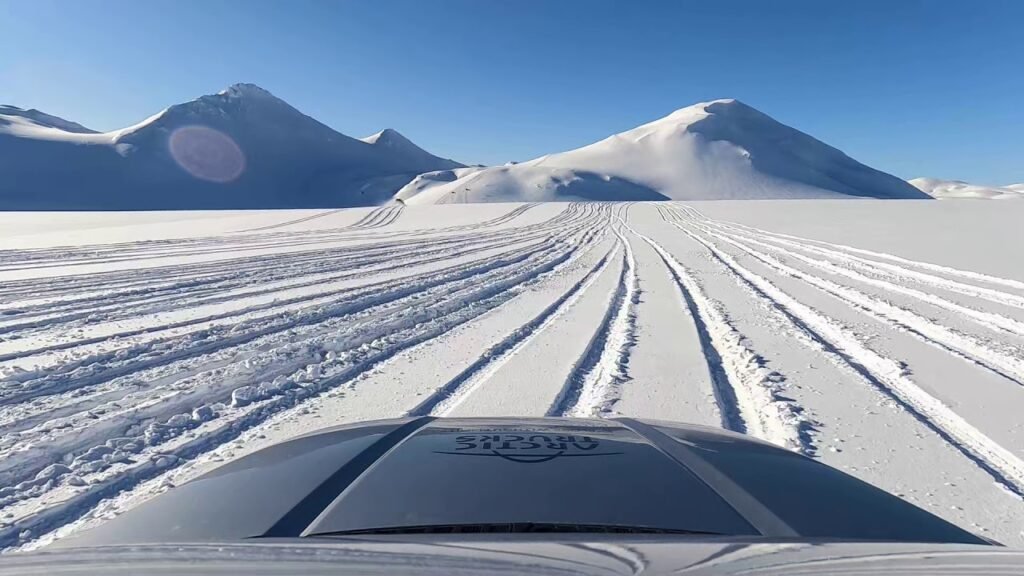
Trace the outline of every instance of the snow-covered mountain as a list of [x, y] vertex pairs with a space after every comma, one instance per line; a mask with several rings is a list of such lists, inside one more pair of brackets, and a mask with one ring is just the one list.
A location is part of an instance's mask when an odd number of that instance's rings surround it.
[[1015, 199], [1024, 198], [1024, 183], [1005, 186], [991, 186], [977, 185], [955, 180], [944, 180], [932, 178], [916, 178], [908, 181], [915, 187], [935, 198], [942, 199], [964, 198], [977, 199]]
[[392, 128], [387, 128], [379, 132], [360, 140], [375, 147], [392, 158], [403, 161], [410, 166], [417, 167], [418, 172], [424, 172], [442, 169], [452, 169], [464, 167], [463, 165], [452, 160], [439, 158], [421, 148]]
[[33, 109], [25, 110], [14, 106], [0, 105], [0, 132], [7, 133], [20, 133], [27, 136], [36, 133], [44, 133], [48, 129], [54, 129], [66, 132], [82, 134], [94, 134], [98, 132], [85, 127], [77, 123]]
[[3, 107], [0, 113], [0, 209], [179, 209], [333, 207], [371, 205], [387, 201], [399, 189], [423, 171], [457, 168], [462, 164], [430, 155], [391, 129], [371, 142], [348, 137], [307, 116], [265, 90], [251, 84], [235, 84], [222, 92], [170, 107], [131, 127], [107, 133], [97, 133], [77, 124], [33, 110]]
[[926, 199], [930, 197], [901, 179], [863, 165], [839, 151], [736, 100], [714, 100], [681, 109], [665, 117], [576, 150], [544, 156], [527, 162], [483, 169], [448, 170], [419, 176], [395, 195], [406, 203], [541, 201], [582, 199], [599, 200], [674, 200], [768, 198], [843, 198], [856, 197]]

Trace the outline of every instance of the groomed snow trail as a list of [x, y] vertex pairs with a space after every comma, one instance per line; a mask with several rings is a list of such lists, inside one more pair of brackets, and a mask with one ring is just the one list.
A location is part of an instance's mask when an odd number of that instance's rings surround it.
[[[461, 416], [484, 415], [646, 416], [724, 426], [821, 459], [969, 528], [1010, 545], [1024, 545], [1024, 432], [1017, 415], [1024, 410], [1024, 280], [945, 262], [941, 253], [925, 261], [902, 254], [898, 244], [881, 250], [738, 221], [716, 203], [551, 203], [436, 206], [234, 214], [193, 231], [196, 214], [168, 212], [152, 231], [131, 227], [132, 215], [85, 215], [70, 237], [91, 239], [68, 246], [61, 233], [2, 239], [22, 248], [0, 249], [0, 548], [28, 549], [105, 520], [222, 462], [297, 434], [344, 422], [418, 414]], [[821, 212], [839, 218], [843, 207], [822, 201]]]

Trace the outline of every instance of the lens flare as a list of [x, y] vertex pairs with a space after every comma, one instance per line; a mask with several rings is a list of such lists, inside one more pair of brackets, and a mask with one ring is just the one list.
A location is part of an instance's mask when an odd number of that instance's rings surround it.
[[245, 156], [241, 149], [230, 136], [209, 127], [194, 125], [179, 128], [173, 131], [169, 139], [169, 148], [172, 157], [180, 167], [194, 177], [212, 182], [225, 183], [236, 180], [244, 172], [246, 165]]

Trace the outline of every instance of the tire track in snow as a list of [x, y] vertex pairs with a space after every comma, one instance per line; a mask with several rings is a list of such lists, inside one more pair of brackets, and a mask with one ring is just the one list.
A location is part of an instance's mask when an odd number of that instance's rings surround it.
[[[149, 285], [154, 278], [163, 281], [194, 277], [207, 273], [215, 277], [221, 273], [224, 263], [258, 265], [265, 265], [277, 263], [292, 264], [313, 263], [322, 258], [338, 258], [336, 246], [323, 246], [342, 242], [346, 239], [321, 239], [313, 241], [277, 243], [254, 247], [237, 246], [221, 249], [216, 252], [230, 255], [253, 250], [288, 248], [299, 246], [318, 246], [318, 248], [286, 251], [275, 254], [261, 254], [221, 258], [202, 262], [148, 266], [143, 268], [83, 273], [75, 269], [66, 275], [8, 281], [5, 289], [0, 289], [0, 295], [7, 299], [28, 294], [35, 298], [51, 294], [66, 295], [70, 290], [86, 291], [122, 289]], [[204, 252], [166, 255], [109, 258], [90, 260], [82, 264], [101, 265], [116, 262], [137, 261], [147, 264], [154, 260], [170, 257], [183, 258], [208, 254]], [[79, 264], [48, 261], [40, 267], [71, 267]], [[397, 250], [404, 244], [400, 241], [391, 245]], [[361, 251], [358, 246], [349, 246], [353, 253]], [[374, 250], [380, 246], [371, 246]]]
[[[372, 353], [349, 368], [327, 378], [320, 379], [313, 385], [301, 387], [302, 393], [277, 395], [234, 418], [226, 418], [220, 415], [208, 425], [189, 429], [194, 435], [174, 437], [182, 441], [169, 446], [165, 443], [158, 446], [156, 450], [144, 450], [140, 453], [132, 453], [130, 458], [138, 463], [125, 469], [115, 470], [113, 474], [98, 478], [85, 474], [79, 481], [88, 482], [88, 488], [55, 506], [41, 508], [29, 517], [0, 528], [0, 547], [14, 546], [22, 540], [22, 533], [44, 533], [79, 518], [103, 500], [168, 472], [170, 468], [181, 461], [193, 459], [238, 437], [243, 433], [281, 411], [297, 406], [303, 401], [342, 385], [398, 353], [442, 334], [458, 324], [453, 324], [420, 333], [398, 344]], [[483, 314], [485, 310], [479, 301], [477, 307], [464, 309]], [[187, 424], [197, 421], [193, 415]]]
[[[816, 246], [802, 245], [796, 242], [768, 237], [763, 238], [767, 240], [837, 260], [851, 268], [903, 282], [909, 281], [921, 283], [928, 287], [940, 289], [999, 304], [1024, 309], [1024, 297], [1010, 293], [956, 281], [894, 265], [849, 255], [838, 251], [825, 249]], [[1019, 334], [1021, 322], [1008, 329]]]
[[[492, 270], [516, 265], [535, 255], [547, 252], [551, 248], [540, 242], [527, 251], [515, 250], [470, 266], [462, 266], [414, 278], [420, 281], [414, 284], [409, 277], [374, 285], [336, 290], [325, 295], [315, 295], [316, 300], [325, 300], [326, 307], [304, 313], [300, 309], [291, 314], [267, 317], [270, 324], [246, 331], [246, 323], [257, 323], [259, 319], [238, 324], [209, 327], [199, 332], [204, 341], [192, 347], [180, 348], [121, 367], [97, 364], [97, 360], [118, 358], [124, 349], [105, 353], [67, 364], [63, 368], [44, 374], [54, 384], [41, 384], [35, 380], [9, 379], [15, 386], [0, 386], [0, 406], [21, 402], [50, 393], [54, 390], [65, 391], [67, 370], [76, 370], [81, 366], [92, 366], [99, 370], [95, 377], [73, 376], [75, 388], [87, 387], [114, 377], [161, 365], [176, 360], [202, 355], [247, 342], [262, 336], [320, 322], [370, 307], [390, 303], [429, 288], [474, 277]], [[168, 342], [187, 341], [194, 338], [193, 334], [157, 339], [129, 349], [132, 357], [148, 350], [158, 350], [158, 345]], [[257, 310], [272, 310], [281, 306], [314, 299], [307, 296], [299, 296], [292, 299], [251, 307]], [[237, 316], [236, 311], [212, 315], [200, 320], [205, 321]], [[187, 326], [195, 321], [176, 322], [171, 327]], [[147, 329], [114, 335], [119, 336], [152, 331]], [[330, 305], [331, 299], [338, 299], [343, 295], [350, 296]]]
[[514, 220], [528, 211], [536, 207], [541, 204], [534, 202], [536, 203], [528, 203], [513, 209], [504, 215], [484, 222], [479, 226], [483, 228], [501, 225]]
[[[324, 236], [297, 239], [286, 241], [277, 241], [265, 240], [260, 243], [250, 242], [239, 242], [235, 244], [188, 250], [114, 254], [72, 259], [68, 258], [44, 260], [28, 263], [0, 264], [0, 272], [7, 272], [56, 268], [64, 268], [70, 266], [78, 266], [142, 261], [160, 259], [181, 258], [222, 254], [235, 254], [241, 252], [263, 251], [269, 249], [277, 249], [328, 244], [343, 240], [335, 237]], [[254, 256], [259, 259], [264, 256]]]
[[[771, 249], [770, 245], [745, 237], [741, 243], [737, 237], [722, 235], [696, 222], [695, 225], [705, 233], [739, 249], [775, 271], [798, 279], [817, 289], [838, 299], [870, 317], [908, 332], [922, 341], [938, 348], [960, 359], [988, 370], [1018, 385], [1024, 385], [1024, 361], [1019, 354], [1004, 354], [987, 346], [981, 341], [969, 335], [953, 330], [920, 315], [849, 287], [809, 274], [785, 264], [773, 257], [752, 248], [745, 243], [757, 245]], [[834, 267], [788, 252], [782, 252], [786, 256], [790, 256], [814, 267], [832, 272]], [[922, 293], [922, 301], [934, 303], [933, 299]], [[860, 280], [851, 274], [847, 276]], [[894, 287], [892, 291], [901, 292]]]
[[[302, 316], [299, 310], [290, 317], [282, 317], [289, 322], [261, 329], [259, 324], [253, 325], [262, 332], [257, 337], [285, 330], [294, 330], [296, 326], [314, 324], [372, 305], [379, 305], [381, 298], [390, 301], [413, 294], [426, 287], [423, 281], [435, 278], [433, 285], [439, 285], [451, 280], [459, 280], [451, 273], [462, 273], [465, 279], [473, 275], [473, 266], [477, 267], [476, 272], [483, 272], [500, 265], [505, 266], [522, 261], [524, 257], [537, 257], [551, 250], [561, 250], [558, 238], [569, 237], [579, 229], [575, 227], [563, 231], [528, 252], [514, 250], [501, 256], [505, 258], [504, 264], [495, 256], [481, 264], [466, 264], [451, 268], [436, 270], [421, 276], [419, 284], [409, 285], [409, 279], [391, 281], [378, 285], [363, 286], [351, 292], [353, 297], [363, 295], [362, 299], [344, 302]], [[73, 378], [76, 387], [91, 386], [119, 375], [109, 365], [95, 364], [100, 360], [110, 357], [119, 358], [120, 351], [115, 351], [107, 355], [102, 355], [89, 362], [82, 361], [69, 364], [64, 369], [71, 374], [57, 373], [43, 375], [54, 381], [55, 393], [67, 392], [60, 388]], [[237, 339], [252, 340], [252, 330], [244, 331], [238, 326], [225, 326], [201, 333], [201, 341], [191, 343], [201, 347], [179, 353], [172, 347], [172, 353], [183, 357], [203, 356], [231, 345], [238, 345]], [[126, 359], [137, 364], [120, 369], [125, 374], [137, 374], [142, 367], [134, 359], [151, 347], [156, 354], [156, 358], [141, 358], [141, 362], [149, 362], [159, 366], [169, 361], [165, 355], [161, 360], [167, 342], [186, 341], [194, 337], [186, 335], [168, 340], [152, 342], [134, 350]], [[30, 389], [32, 394], [47, 393], [51, 391], [40, 386], [38, 382], [25, 382], [22, 377], [17, 384], [17, 389]], [[101, 380], [90, 380], [87, 373], [81, 374], [78, 365], [88, 364], [91, 371], [98, 369], [97, 376]], [[235, 340], [218, 340], [212, 336], [224, 331], [223, 337]], [[8, 392], [18, 394], [16, 389]], [[380, 291], [386, 287], [391, 291]]]
[[635, 259], [628, 239], [617, 229], [616, 234], [623, 249], [623, 265], [617, 286], [599, 329], [572, 370], [566, 384], [547, 412], [548, 416], [590, 417], [612, 415], [614, 405], [620, 396], [621, 386], [629, 381], [628, 364], [630, 352], [636, 341], [636, 308], [640, 295]]
[[[298, 233], [283, 234], [271, 247], [291, 246], [308, 244], [313, 245], [360, 240], [373, 240], [369, 245], [346, 246], [344, 254], [339, 255], [337, 246], [289, 252], [248, 256], [205, 262], [159, 266], [126, 271], [119, 270], [48, 277], [44, 279], [12, 280], [0, 285], [0, 301], [13, 296], [30, 295], [35, 298], [49, 294], [66, 295], [73, 290], [102, 290], [106, 293], [115, 288], [138, 287], [151, 290], [153, 280], [158, 278], [161, 282], [182, 277], [192, 280], [203, 272], [215, 276], [210, 282], [222, 277], [224, 262], [230, 262], [238, 268], [249, 267], [256, 274], [285, 265], [302, 264], [315, 264], [326, 260], [352, 258], [356, 255], [390, 250], [396, 254], [407, 253], [426, 246], [465, 241], [499, 238], [512, 233], [524, 234], [553, 230], [556, 226], [576, 224], [590, 217], [588, 210], [581, 210], [575, 202], [548, 220], [529, 225], [480, 233], [478, 224], [448, 228], [435, 228], [397, 233], [365, 232], [358, 236], [352, 234]], [[67, 266], [72, 263], [60, 252], [53, 260], [52, 265]], [[462, 236], [433, 237], [455, 230], [463, 232]], [[318, 240], [297, 242], [293, 238], [314, 235]], [[88, 262], [103, 263], [109, 261], [102, 258], [94, 258]], [[175, 256], [195, 256], [190, 252], [183, 252]], [[101, 247], [95, 246], [89, 253], [95, 254]], [[145, 254], [132, 258], [136, 260], [145, 260]], [[431, 234], [424, 240], [423, 232]], [[116, 251], [107, 257], [120, 255]]]
[[[559, 248], [557, 244], [554, 239], [551, 240], [556, 244], [549, 248], [556, 250], [562, 250], [562, 248]], [[369, 301], [358, 303], [360, 304], [352, 307], [356, 308], [366, 305], [370, 303]], [[111, 374], [109, 370], [105, 369], [109, 367], [104, 367], [105, 376], [106, 375], [110, 376]], [[567, 234], [571, 235], [573, 232], [571, 229], [562, 233], [563, 234]], [[408, 289], [408, 286], [403, 286], [403, 285], [398, 288], [404, 289]], [[519, 258], [524, 254], [518, 254], [515, 258]], [[284, 328], [295, 329], [291, 326], [287, 326]], [[77, 402], [79, 397], [76, 393], [75, 397]], [[129, 372], [135, 374], [140, 373], [136, 370], [135, 372]], [[377, 296], [381, 296], [381, 294], [371, 294]], [[558, 238], [559, 236], [557, 235], [553, 238]], [[371, 292], [375, 292], [372, 289]], [[77, 383], [81, 383], [80, 381]], [[528, 255], [530, 254], [525, 254]], [[422, 289], [422, 284], [421, 287]], [[208, 352], [210, 351], [205, 351]]]
[[[249, 361], [232, 360], [235, 365], [246, 365], [234, 385], [226, 372], [212, 380], [208, 378], [209, 369], [174, 381], [168, 393], [154, 396], [155, 402], [142, 398], [134, 398], [125, 410], [115, 403], [115, 411], [108, 413], [93, 413], [84, 421], [88, 426], [87, 430], [79, 432], [74, 420], [67, 421], [53, 420], [40, 430], [22, 430], [17, 436], [17, 444], [4, 447], [19, 453], [19, 459], [8, 459], [0, 464], [0, 473], [8, 484], [21, 481], [47, 463], [45, 456], [36, 461], [35, 467], [18, 467], [20, 476], [11, 476], [14, 467], [25, 458], [32, 456], [44, 440], [51, 442], [68, 433], [73, 434], [74, 445], [65, 445], [65, 452], [70, 453], [83, 450], [91, 443], [106, 437], [122, 435], [120, 431], [107, 431], [129, 428], [136, 422], [168, 415], [176, 410], [176, 405], [191, 404], [193, 396], [217, 400], [214, 394], [217, 388], [225, 401], [235, 386], [240, 386], [260, 372], [248, 367]], [[525, 266], [493, 279], [483, 278], [471, 283], [462, 290], [418, 307], [411, 313], [403, 308], [392, 308], [379, 315], [364, 317], [357, 323], [349, 323], [348, 329], [367, 342], [386, 337], [395, 323], [388, 318], [396, 318], [399, 327], [418, 317], [429, 317], [433, 310], [452, 305], [463, 306], [475, 300], [462, 295], [480, 293], [487, 294], [491, 286], [506, 286], [511, 281], [523, 278], [524, 270], [528, 272], [534, 269]], [[264, 374], [271, 378], [278, 376], [278, 372], [297, 369], [293, 364], [305, 365], [306, 349], [309, 336], [296, 340], [294, 336], [282, 344], [284, 349], [298, 350], [298, 354], [285, 354], [261, 347], [258, 358]], [[570, 250], [546, 262], [539, 262], [543, 269], [560, 263], [573, 254]], [[313, 339], [339, 339], [333, 330], [313, 335]], [[279, 358], [270, 365], [263, 359], [268, 358]], [[213, 366], [212, 370], [224, 372], [223, 368]]]
[[[0, 362], [28, 356], [93, 344], [113, 339], [201, 324], [226, 318], [238, 317], [288, 304], [296, 304], [307, 301], [312, 302], [317, 295], [306, 294], [302, 296], [289, 298], [272, 303], [245, 307], [227, 312], [193, 318], [183, 321], [159, 326], [145, 327], [132, 330], [120, 331], [95, 338], [80, 338], [68, 342], [30, 349], [23, 349], [12, 353], [0, 354]], [[542, 228], [523, 233], [514, 233], [510, 231], [500, 235], [493, 235], [480, 242], [455, 239], [454, 245], [463, 247], [477, 245], [485, 246], [492, 250], [532, 240], [543, 241], [552, 241], [560, 235], [550, 236], [551, 228]], [[359, 286], [321, 294], [321, 298], [353, 291], [363, 288]], [[421, 258], [420, 264], [444, 260], [444, 248], [435, 252], [441, 255], [435, 258]], [[561, 232], [571, 231], [582, 224], [565, 220]], [[35, 325], [46, 326], [46, 320], [19, 324], [15, 327], [21, 329]], [[74, 316], [77, 318], [91, 316], [96, 309], [88, 309]], [[288, 276], [303, 276], [302, 270], [284, 270]], [[399, 262], [383, 269], [401, 269], [405, 266]], [[317, 284], [315, 281], [284, 288], [289, 289]], [[332, 279], [340, 279], [354, 272], [350, 267], [344, 273]], [[453, 257], [464, 251], [449, 249], [448, 254]], [[251, 285], [253, 279], [246, 277], [240, 281]], [[227, 278], [235, 275], [234, 271], [226, 273]], [[8, 326], [0, 329], [2, 331], [15, 328]], [[137, 310], [133, 310], [133, 315], [142, 314]], [[353, 257], [357, 262], [361, 258], [358, 255]], [[387, 261], [388, 252], [381, 261]], [[116, 295], [108, 295], [107, 298], [114, 299]], [[429, 251], [424, 256], [436, 253]], [[179, 305], [188, 300], [179, 300]], [[235, 294], [231, 298], [242, 297]], [[443, 246], [450, 246], [447, 241]], [[113, 306], [120, 305], [116, 301]], [[180, 293], [177, 298], [182, 298]], [[216, 296], [212, 301], [217, 301]]]
[[280, 228], [292, 225], [311, 221], [343, 212], [346, 208], [339, 208], [341, 209], [325, 210], [313, 215], [290, 220], [270, 225], [240, 230], [229, 232], [229, 234], [239, 234], [257, 232]]
[[[270, 264], [275, 267], [294, 266], [315, 267], [325, 263], [338, 264], [355, 261], [359, 258], [397, 256], [421, 249], [437, 249], [462, 241], [481, 240], [468, 235], [412, 240], [396, 240], [359, 245], [348, 245], [343, 253], [335, 246], [267, 255], [247, 256], [194, 264], [161, 266], [132, 270], [117, 270], [86, 275], [78, 274], [45, 278], [46, 286], [40, 286], [45, 280], [33, 279], [20, 281], [23, 292], [29, 292], [35, 298], [39, 297], [40, 288], [47, 288], [61, 296], [66, 296], [70, 291], [85, 292], [104, 290], [104, 295], [113, 293], [127, 295], [144, 294], [167, 285], [173, 286], [178, 282], [202, 279], [210, 281], [231, 280], [238, 279], [235, 275], [226, 275], [223, 268], [226, 263], [241, 269], [254, 264]], [[45, 305], [82, 300], [97, 299], [95, 295], [48, 302]], [[261, 277], [270, 270], [253, 270], [253, 274]], [[13, 281], [8, 286], [18, 285], [19, 281]], [[273, 269], [273, 273], [281, 273]]]
[[[44, 248], [32, 248], [4, 251], [0, 249], [0, 270], [73, 265], [90, 263], [172, 257], [182, 257], [229, 251], [242, 251], [365, 239], [379, 240], [389, 238], [413, 237], [423, 232], [444, 233], [461, 227], [443, 228], [433, 228], [386, 233], [373, 230], [366, 231], [347, 227], [325, 229], [227, 236], [220, 235], [197, 238], [186, 238]], [[368, 214], [376, 221], [383, 216], [395, 216], [389, 213], [382, 214], [378, 209]]]
[[347, 226], [343, 227], [343, 229], [356, 229], [373, 226], [375, 222], [382, 218], [390, 211], [391, 207], [387, 206], [382, 206], [372, 210], [362, 218], [356, 222]]
[[[357, 240], [375, 240], [380, 238], [375, 229], [391, 223], [401, 214], [401, 208], [376, 215], [373, 222], [355, 229], [349, 234], [331, 231], [300, 234], [282, 233], [277, 237], [251, 236], [237, 236], [234, 243], [223, 242], [208, 246], [177, 247], [173, 245], [166, 247], [110, 252], [104, 251], [97, 247], [87, 253], [75, 258], [64, 255], [50, 259], [39, 258], [29, 261], [17, 261], [0, 264], [0, 272], [7, 272], [132, 262], [227, 254], [231, 255], [246, 252], [259, 252], [270, 250], [297, 249], [307, 246], [319, 246]], [[392, 237], [399, 238], [416, 236], [410, 232], [391, 232]], [[250, 257], [257, 260], [266, 258], [266, 254], [259, 254]], [[0, 290], [0, 295], [9, 295], [9, 290]], [[221, 260], [215, 258], [211, 264]], [[293, 250], [292, 253], [304, 251]]]
[[708, 296], [693, 274], [656, 241], [630, 228], [631, 232], [649, 244], [659, 255], [679, 289], [685, 305], [694, 321], [713, 385], [715, 396], [721, 413], [723, 427], [752, 435], [796, 451], [812, 453], [815, 449], [807, 436], [809, 423], [798, 406], [780, 395], [784, 376], [768, 368], [765, 359], [751, 349], [745, 336], [738, 332], [729, 319], [723, 306]]
[[[896, 255], [853, 247], [846, 245], [765, 230], [730, 221], [719, 221], [726, 224], [749, 229], [760, 235], [783, 238], [801, 243], [825, 246], [836, 251], [862, 255], [908, 266], [909, 268], [895, 268], [904, 272], [912, 272], [915, 267], [951, 276], [993, 284], [999, 285], [1024, 291], [1024, 282], [957, 268], [904, 258]], [[703, 219], [710, 219], [691, 206], [683, 206], [697, 217]], [[878, 265], [882, 264], [868, 260], [873, 264]]]
[[372, 226], [366, 226], [363, 228], [381, 228], [392, 224], [398, 220], [404, 211], [404, 205], [399, 205], [393, 208], [380, 220]]
[[[131, 473], [120, 473], [90, 485], [89, 489], [79, 494], [74, 502], [62, 502], [60, 506], [38, 514], [0, 532], [0, 545], [11, 545], [16, 534], [25, 529], [44, 531], [80, 516], [102, 499], [147, 479], [165, 473], [168, 463], [157, 465], [156, 458], [189, 458], [209, 450], [208, 442], [213, 441], [219, 445], [254, 425], [251, 413], [240, 421], [229, 422], [222, 418], [205, 422], [199, 426], [214, 426], [215, 430], [206, 430], [198, 437], [203, 439], [197, 443], [180, 434], [174, 437], [182, 440], [181, 450], [169, 450], [167, 441], [157, 445], [158, 451], [146, 450], [136, 456], [140, 458], [151, 452], [154, 458], [136, 466]], [[316, 380], [314, 393], [328, 387], [340, 384], [400, 351], [439, 335], [458, 324], [447, 324], [424, 332], [424, 322], [411, 323], [412, 338], [400, 341], [396, 346], [371, 347], [369, 356], [347, 371]], [[505, 287], [495, 286], [480, 288], [489, 291], [496, 297], [506, 291], [565, 265], [571, 252], [558, 262], [549, 263], [544, 270], [525, 270], [522, 277]], [[448, 308], [449, 313], [460, 315], [462, 323], [494, 307], [467, 306], [462, 302], [452, 302]], [[306, 394], [272, 396], [270, 405], [290, 407], [296, 405], [294, 396], [306, 397]], [[506, 297], [495, 304], [507, 301]], [[300, 390], [310, 390], [306, 385]], [[258, 420], [265, 420], [265, 413]], [[281, 410], [271, 410], [271, 414]]]
[[[977, 310], [922, 291], [889, 281], [867, 276], [861, 272], [894, 279], [904, 282], [908, 279], [921, 281], [929, 287], [946, 290], [1010, 306], [1024, 308], [1024, 297], [966, 284], [950, 281], [934, 276], [920, 273], [881, 263], [875, 263], [834, 251], [821, 249], [817, 247], [755, 234], [736, 227], [725, 225], [709, 219], [700, 219], [701, 225], [714, 227], [721, 233], [753, 242], [767, 249], [798, 259], [815, 267], [893, 292], [904, 294], [954, 312], [983, 325], [993, 325], [1006, 332], [1017, 335], [1024, 335], [1024, 323], [1001, 315]], [[804, 251], [843, 262], [848, 267], [844, 268], [825, 260], [813, 260], [791, 249]]]
[[[353, 257], [345, 259], [339, 266], [317, 266], [306, 273], [290, 270], [260, 280], [264, 284], [277, 284], [266, 288], [252, 288], [252, 279], [240, 279], [230, 285], [198, 291], [184, 291], [154, 299], [146, 299], [133, 306], [128, 306], [133, 300], [110, 295], [103, 301], [114, 301], [106, 305], [64, 309], [64, 314], [0, 326], [0, 334], [34, 328], [45, 329], [102, 314], [102, 321], [109, 322], [121, 318], [130, 319], [165, 311], [167, 302], [173, 302], [175, 308], [206, 306], [305, 288], [309, 288], [381, 273], [448, 260], [484, 250], [491, 251], [516, 245], [526, 245], [531, 241], [542, 241], [545, 237], [540, 232], [525, 236], [514, 236], [503, 241], [465, 241], [451, 244], [459, 247], [453, 250], [447, 243], [442, 247], [399, 256], [388, 253], [381, 257]], [[248, 314], [252, 312], [325, 297], [354, 289], [349, 287], [281, 299], [270, 303], [245, 307], [178, 323], [182, 326]], [[49, 350], [62, 349], [129, 335], [154, 331], [160, 328], [141, 328], [92, 339], [79, 339], [71, 343], [52, 345], [46, 348], [15, 353], [0, 354], [0, 362]], [[280, 284], [284, 279], [315, 275], [316, 279]], [[240, 287], [250, 287], [240, 292]]]
[[[477, 230], [499, 226], [514, 220], [531, 209], [539, 205], [539, 203], [529, 203], [517, 207], [503, 215], [483, 222], [446, 228], [442, 230], [450, 231]], [[566, 210], [570, 210], [570, 214], [576, 211], [576, 205], [570, 205]], [[563, 211], [556, 216], [556, 218], [563, 217], [569, 215]]]
[[531, 320], [518, 328], [482, 354], [476, 361], [443, 385], [419, 405], [408, 412], [409, 416], [427, 415], [442, 416], [449, 414], [463, 402], [466, 398], [486, 383], [489, 378], [572, 307], [607, 267], [614, 251], [614, 246], [583, 277]]
[[[76, 390], [86, 386], [92, 386], [118, 378], [128, 377], [137, 378], [144, 374], [143, 370], [151, 370], [171, 362], [181, 362], [194, 357], [209, 358], [212, 353], [219, 352], [223, 355], [225, 350], [287, 330], [293, 333], [297, 327], [310, 325], [314, 328], [325, 321], [360, 310], [367, 310], [385, 303], [394, 306], [397, 299], [408, 297], [432, 286], [423, 282], [434, 278], [431, 285], [442, 286], [448, 281], [472, 280], [475, 274], [519, 264], [529, 258], [542, 260], [555, 253], [573, 250], [571, 246], [562, 244], [561, 238], [570, 237], [579, 230], [571, 227], [529, 252], [514, 251], [514, 255], [505, 254], [504, 262], [491, 259], [489, 264], [476, 264], [476, 269], [468, 265], [436, 271], [420, 276], [418, 284], [411, 284], [409, 279], [388, 282], [391, 292], [381, 291], [381, 286], [362, 287], [355, 295], [363, 294], [363, 298], [340, 303], [304, 316], [284, 317], [289, 322], [261, 328], [257, 323], [256, 330], [240, 331], [238, 326], [226, 326], [219, 330], [224, 333], [218, 338], [212, 338], [209, 332], [193, 348], [165, 353], [161, 341], [151, 344], [156, 356], [137, 358], [148, 348], [142, 347], [134, 351], [138, 354], [127, 357], [128, 363], [121, 367], [93, 363], [89, 367], [96, 377], [90, 377], [88, 372], [81, 374], [76, 369], [82, 362], [67, 364], [68, 373], [47, 374], [43, 382], [54, 382], [50, 385], [32, 381], [19, 383], [18, 389], [29, 389], [24, 394], [31, 393], [36, 397], [45, 393], [70, 394], [78, 406], [83, 402], [82, 397]], [[44, 404], [38, 406], [41, 411], [52, 411], [55, 407]], [[105, 389], [97, 389], [100, 398], [105, 398]], [[187, 335], [170, 341], [189, 340]], [[24, 414], [18, 414], [23, 423], [27, 422]], [[2, 400], [8, 404], [14, 400], [9, 397]], [[109, 355], [116, 359], [119, 351]], [[451, 276], [453, 270], [462, 276]], [[189, 372], [201, 368], [189, 367]], [[8, 394], [20, 394], [16, 389]], [[125, 389], [119, 385], [114, 388]]]
[[900, 363], [869, 348], [859, 336], [840, 323], [791, 297], [766, 279], [748, 270], [731, 257], [697, 234], [684, 228], [679, 229], [706, 248], [739, 279], [751, 286], [771, 302], [774, 307], [788, 316], [795, 325], [809, 334], [882, 393], [891, 398], [928, 428], [991, 476], [1001, 486], [1018, 498], [1024, 497], [1024, 462], [962, 418], [947, 406], [914, 383]]

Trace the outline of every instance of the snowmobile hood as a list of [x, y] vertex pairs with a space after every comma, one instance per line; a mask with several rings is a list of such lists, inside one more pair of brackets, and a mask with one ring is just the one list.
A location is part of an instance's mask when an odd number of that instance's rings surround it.
[[57, 542], [56, 547], [219, 542], [283, 538], [312, 543], [336, 538], [424, 535], [443, 538], [518, 533], [629, 535], [635, 537], [830, 540], [853, 540], [984, 544], [988, 542], [875, 487], [804, 456], [741, 435], [710, 428], [636, 419], [498, 418], [455, 419], [420, 417], [339, 426], [278, 444], [238, 459], [153, 499], [115, 519]]

